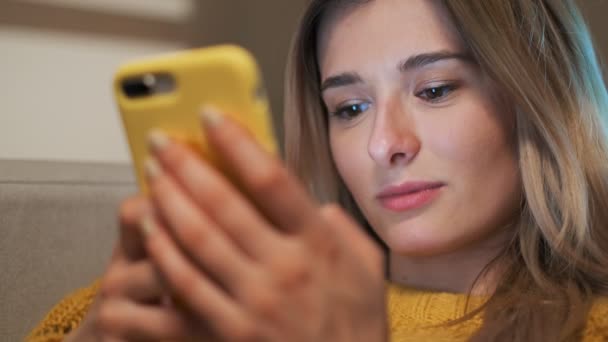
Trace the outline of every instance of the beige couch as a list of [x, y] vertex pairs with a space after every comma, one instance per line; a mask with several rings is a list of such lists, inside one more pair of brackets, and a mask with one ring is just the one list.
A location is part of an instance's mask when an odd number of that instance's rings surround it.
[[130, 168], [126, 165], [19, 161], [0, 160], [0, 341], [21, 341], [29, 331], [57, 301], [73, 289], [84, 286], [101, 275], [110, 255], [117, 231], [116, 216], [118, 205], [123, 198], [136, 191]]

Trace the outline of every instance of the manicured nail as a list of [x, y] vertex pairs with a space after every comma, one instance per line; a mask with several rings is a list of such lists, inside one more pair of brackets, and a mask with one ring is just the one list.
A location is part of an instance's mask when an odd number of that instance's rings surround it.
[[156, 152], [162, 151], [164, 149], [168, 146], [170, 141], [168, 136], [166, 134], [159, 130], [155, 129], [150, 132], [148, 136], [148, 144], [151, 151]]
[[146, 237], [148, 237], [152, 235], [156, 230], [156, 225], [152, 216], [148, 215], [144, 216], [140, 223], [140, 227], [142, 234]]
[[224, 119], [223, 116], [218, 109], [212, 106], [206, 105], [201, 110], [200, 114], [203, 124], [208, 128], [212, 128], [216, 127], [220, 125]]
[[152, 157], [150, 157], [146, 160], [145, 164], [145, 168], [146, 176], [150, 179], [154, 179], [158, 177], [162, 172], [162, 169], [156, 158]]

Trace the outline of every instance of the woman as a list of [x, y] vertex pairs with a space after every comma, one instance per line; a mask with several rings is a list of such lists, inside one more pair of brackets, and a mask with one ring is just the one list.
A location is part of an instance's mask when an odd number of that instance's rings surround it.
[[[274, 159], [261, 152], [239, 128], [210, 109], [202, 116], [212, 144], [219, 150], [248, 196], [241, 195], [219, 174], [158, 131], [150, 139], [155, 158], [147, 164], [153, 193], [150, 199], [134, 198], [123, 205], [121, 242], [102, 284], [102, 291], [82, 323], [69, 335], [74, 341], [94, 336], [121, 339], [166, 339], [191, 337], [223, 340], [382, 341], [390, 334], [394, 340], [479, 340], [483, 341], [608, 340], [608, 213], [608, 152], [601, 116], [608, 113], [608, 98], [585, 25], [572, 1], [552, 0], [424, 1], [375, 0], [369, 1], [312, 0], [296, 35], [288, 67], [286, 125], [286, 160], [299, 183]], [[301, 184], [321, 203], [339, 202], [358, 222], [359, 226], [335, 206], [314, 204]], [[386, 271], [378, 247], [364, 237], [360, 226], [367, 228], [386, 252]], [[383, 271], [388, 278], [388, 319], [385, 314]], [[90, 299], [95, 289], [82, 295]]]

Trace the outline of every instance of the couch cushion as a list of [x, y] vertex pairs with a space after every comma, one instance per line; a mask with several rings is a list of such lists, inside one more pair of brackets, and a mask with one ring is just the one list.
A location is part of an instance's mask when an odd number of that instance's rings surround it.
[[0, 269], [2, 273], [0, 280], [0, 336], [7, 341], [21, 340], [56, 302], [73, 289], [86, 285], [101, 275], [110, 256], [117, 232], [117, 208], [122, 199], [137, 191], [130, 167], [126, 165], [56, 162], [0, 160]]

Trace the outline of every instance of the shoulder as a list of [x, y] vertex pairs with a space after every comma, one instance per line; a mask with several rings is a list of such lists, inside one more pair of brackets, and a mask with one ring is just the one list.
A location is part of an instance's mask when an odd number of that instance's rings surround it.
[[584, 341], [608, 341], [608, 297], [599, 297], [594, 302], [588, 316], [587, 323], [584, 333]]

